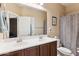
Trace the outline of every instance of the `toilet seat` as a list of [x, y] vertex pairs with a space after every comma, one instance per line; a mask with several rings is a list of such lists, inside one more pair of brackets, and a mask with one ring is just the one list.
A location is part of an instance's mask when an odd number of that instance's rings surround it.
[[58, 50], [58, 51], [64, 55], [70, 56], [72, 54], [71, 50], [68, 49], [63, 47], [60, 47], [56, 49]]

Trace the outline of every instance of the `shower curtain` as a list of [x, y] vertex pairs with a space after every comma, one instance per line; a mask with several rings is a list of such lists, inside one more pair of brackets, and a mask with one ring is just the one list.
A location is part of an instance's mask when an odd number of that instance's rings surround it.
[[3, 38], [7, 38], [8, 28], [8, 26], [6, 17], [6, 13], [4, 12], [0, 12], [0, 33], [3, 33]]
[[75, 56], [76, 54], [76, 52], [77, 44], [76, 44], [78, 40], [77, 41], [78, 37], [78, 29], [79, 25], [78, 27], [79, 19], [79, 14], [71, 14], [73, 15], [62, 16], [60, 20], [60, 40], [62, 45], [67, 48], [71, 50], [74, 54]]

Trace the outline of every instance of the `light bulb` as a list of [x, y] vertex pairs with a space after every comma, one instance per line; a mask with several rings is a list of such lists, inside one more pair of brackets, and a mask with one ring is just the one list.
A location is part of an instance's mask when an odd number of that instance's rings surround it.
[[45, 3], [40, 3], [40, 5], [43, 5]]

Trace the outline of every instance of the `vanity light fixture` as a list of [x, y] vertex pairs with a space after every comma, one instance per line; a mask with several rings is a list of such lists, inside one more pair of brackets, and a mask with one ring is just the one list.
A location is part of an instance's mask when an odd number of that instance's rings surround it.
[[36, 9], [43, 10], [41, 11], [46, 11], [46, 9], [41, 5], [44, 5], [44, 3], [21, 3], [24, 5], [35, 8]]
[[45, 4], [44, 3], [40, 3], [41, 6]]

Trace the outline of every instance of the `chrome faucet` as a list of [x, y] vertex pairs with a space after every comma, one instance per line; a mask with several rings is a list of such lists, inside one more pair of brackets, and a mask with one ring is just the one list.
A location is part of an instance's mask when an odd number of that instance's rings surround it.
[[42, 39], [44, 37], [40, 36], [39, 38]]
[[43, 38], [43, 36], [40, 36], [39, 39], [40, 42]]
[[22, 42], [22, 38], [19, 37], [19, 39], [17, 39], [17, 43]]

